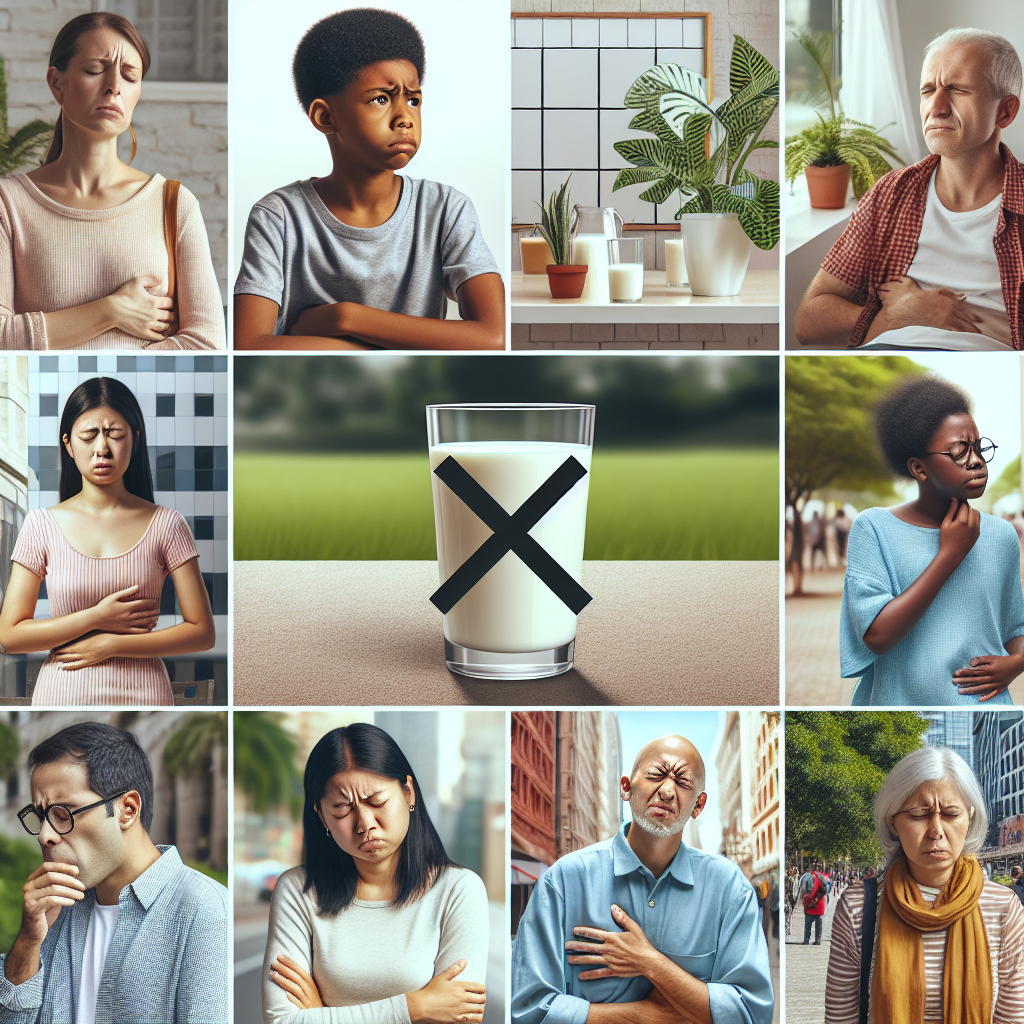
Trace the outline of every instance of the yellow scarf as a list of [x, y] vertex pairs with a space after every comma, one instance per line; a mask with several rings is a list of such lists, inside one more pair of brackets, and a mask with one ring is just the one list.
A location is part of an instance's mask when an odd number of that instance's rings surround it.
[[927, 902], [907, 870], [904, 858], [897, 859], [886, 871], [879, 920], [879, 932], [871, 999], [874, 1024], [923, 1024], [925, 1004], [925, 975], [922, 932], [947, 929], [943, 979], [944, 1024], [990, 1024], [993, 995], [988, 942], [978, 902], [986, 878], [980, 864], [974, 856], [961, 856], [933, 906]]

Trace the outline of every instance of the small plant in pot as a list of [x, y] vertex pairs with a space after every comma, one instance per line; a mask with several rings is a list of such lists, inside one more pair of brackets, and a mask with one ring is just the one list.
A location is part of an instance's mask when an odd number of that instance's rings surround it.
[[557, 192], [551, 194], [546, 205], [541, 207], [542, 214], [540, 230], [550, 249], [554, 263], [546, 266], [550, 291], [553, 298], [580, 298], [584, 289], [588, 269], [586, 265], [579, 266], [571, 264], [570, 213], [569, 185], [571, 175]]
[[852, 179], [854, 194], [857, 200], [872, 187], [878, 179], [893, 168], [887, 157], [901, 164], [903, 160], [886, 139], [872, 126], [850, 119], [843, 111], [838, 101], [840, 80], [832, 74], [832, 35], [827, 33], [797, 33], [796, 38], [818, 69], [823, 86], [816, 97], [819, 105], [828, 107], [827, 116], [817, 112], [818, 123], [786, 139], [786, 176], [791, 186], [802, 172], [806, 176], [811, 208], [836, 209], [845, 207], [848, 188]]
[[624, 106], [641, 109], [628, 127], [653, 133], [657, 138], [626, 140], [615, 143], [615, 150], [636, 166], [620, 171], [612, 190], [650, 181], [653, 185], [639, 195], [642, 200], [661, 205], [676, 191], [681, 199], [676, 219], [680, 221], [689, 286], [695, 295], [734, 295], [740, 291], [753, 244], [762, 249], [772, 249], [779, 239], [779, 184], [773, 180], [759, 178], [743, 166], [750, 154], [757, 149], [778, 148], [778, 142], [759, 138], [778, 104], [779, 77], [772, 65], [740, 36], [735, 37], [730, 69], [730, 95], [714, 110], [708, 103], [708, 81], [694, 71], [675, 64], [658, 64], [637, 79], [626, 94]]

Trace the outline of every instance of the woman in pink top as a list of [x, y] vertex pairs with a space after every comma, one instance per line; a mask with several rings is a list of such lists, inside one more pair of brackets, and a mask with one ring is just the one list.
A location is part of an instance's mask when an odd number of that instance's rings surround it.
[[[94, 378], [79, 385], [67, 400], [61, 420], [61, 503], [53, 508], [32, 510], [26, 518], [12, 554], [12, 573], [0, 615], [0, 642], [9, 654], [52, 649], [39, 674], [32, 700], [34, 705], [89, 704], [172, 705], [170, 681], [161, 657], [209, 649], [216, 641], [212, 613], [190, 528], [178, 512], [155, 504], [143, 416], [132, 391], [114, 378]], [[166, 576], [172, 579], [183, 622], [154, 632]], [[51, 619], [33, 619], [42, 580], [46, 580]]]
[[168, 294], [169, 261], [164, 231], [163, 177], [130, 167], [117, 157], [117, 139], [128, 130], [150, 60], [146, 42], [126, 18], [103, 11], [77, 16], [60, 30], [51, 51], [46, 83], [62, 111], [44, 165], [25, 174], [0, 177], [0, 349], [225, 349], [223, 306], [197, 199], [182, 187], [177, 210], [176, 276], [177, 313]]

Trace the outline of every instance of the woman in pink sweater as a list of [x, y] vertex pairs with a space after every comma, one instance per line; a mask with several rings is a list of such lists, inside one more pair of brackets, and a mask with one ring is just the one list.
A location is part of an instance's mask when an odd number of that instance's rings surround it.
[[[32, 510], [25, 519], [13, 552], [11, 577], [0, 614], [0, 643], [9, 654], [52, 649], [39, 673], [32, 701], [36, 705], [92, 704], [169, 705], [174, 702], [163, 657], [209, 649], [216, 642], [213, 618], [191, 531], [179, 512], [155, 504], [143, 415], [131, 390], [114, 378], [94, 378], [79, 385], [67, 400], [61, 420], [61, 503], [53, 508]], [[171, 575], [182, 622], [155, 631], [164, 581]], [[35, 620], [35, 608], [45, 579], [51, 618]]]
[[194, 196], [183, 188], [179, 192], [176, 231], [176, 305], [168, 295], [169, 258], [164, 230], [164, 178], [131, 167], [117, 157], [117, 140], [129, 127], [150, 60], [146, 42], [126, 18], [104, 11], [77, 16], [60, 30], [51, 51], [46, 83], [62, 111], [44, 165], [27, 173], [0, 177], [0, 349], [224, 349], [225, 339], [222, 303], [200, 208]]

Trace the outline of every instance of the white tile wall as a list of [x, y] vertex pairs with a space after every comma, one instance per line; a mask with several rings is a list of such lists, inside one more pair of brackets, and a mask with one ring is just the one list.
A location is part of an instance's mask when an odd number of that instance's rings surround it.
[[597, 168], [597, 110], [552, 110], [544, 110], [544, 166], [555, 168]]
[[572, 19], [572, 42], [573, 46], [595, 47], [600, 45], [600, 23], [597, 19], [590, 18], [586, 19]]
[[[546, 107], [596, 108], [598, 104], [597, 86], [598, 82], [598, 51], [593, 49], [570, 49], [545, 49], [543, 53], [544, 59], [543, 102]], [[559, 22], [568, 25], [568, 20]]]
[[524, 107], [541, 107], [541, 59], [542, 51], [538, 49], [517, 49], [512, 50], [512, 104], [513, 108]]

